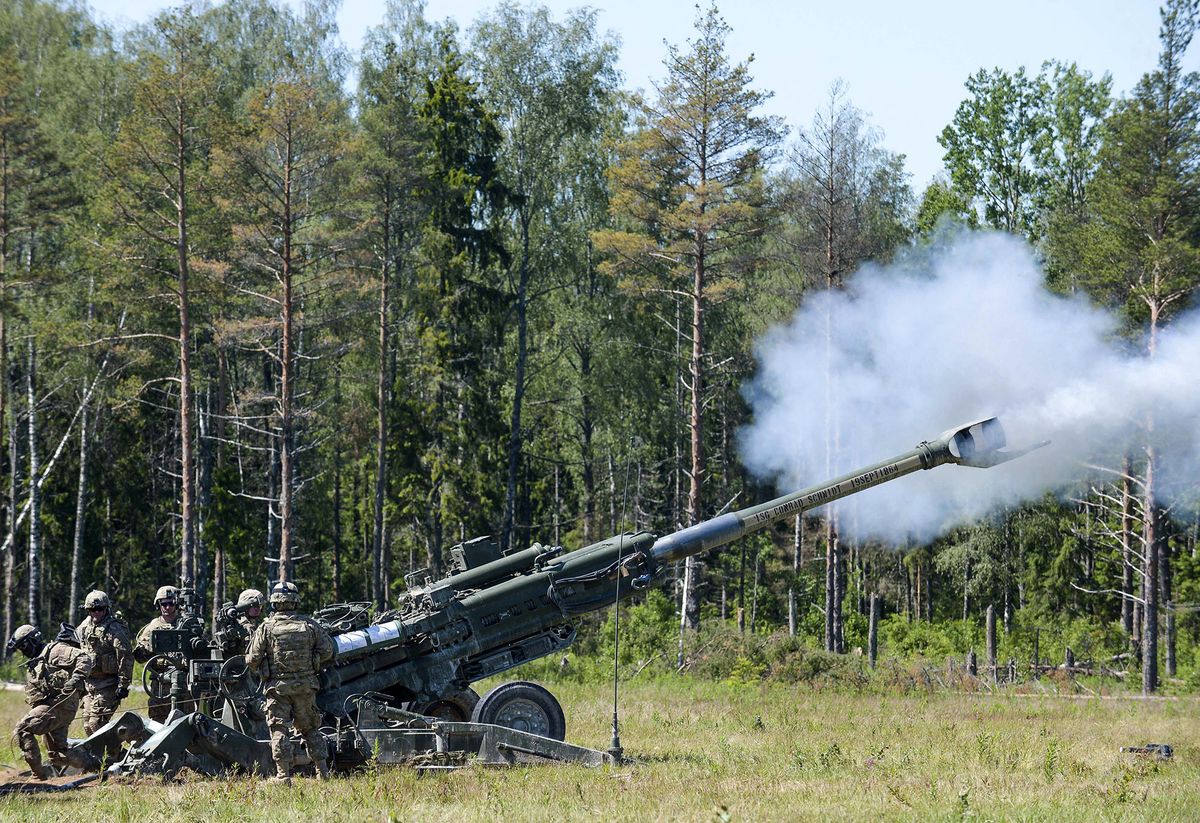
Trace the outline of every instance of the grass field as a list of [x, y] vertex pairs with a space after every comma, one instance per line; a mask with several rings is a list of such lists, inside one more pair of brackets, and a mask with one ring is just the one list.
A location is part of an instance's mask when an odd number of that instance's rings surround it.
[[[614, 769], [547, 766], [500, 769], [473, 768], [421, 776], [402, 768], [384, 768], [325, 784], [298, 778], [293, 787], [270, 786], [248, 779], [106, 785], [65, 794], [0, 796], [0, 820], [72, 821], [411, 820], [415, 821], [895, 819], [924, 820], [1190, 820], [1200, 814], [1200, 703], [1191, 700], [1081, 699], [950, 693], [895, 696], [733, 685], [679, 678], [629, 686], [622, 695], [622, 741], [632, 762]], [[555, 685], [568, 717], [568, 740], [603, 749], [610, 739], [611, 691], [601, 686]], [[1117, 751], [1121, 745], [1166, 742], [1176, 747], [1174, 760], [1161, 764]], [[10, 730], [23, 710], [18, 692], [0, 693], [0, 721]], [[21, 762], [10, 735], [0, 757], [7, 763]]]

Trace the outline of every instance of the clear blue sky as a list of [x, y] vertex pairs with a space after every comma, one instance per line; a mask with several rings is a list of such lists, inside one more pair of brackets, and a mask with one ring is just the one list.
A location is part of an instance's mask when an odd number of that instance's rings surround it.
[[[1034, 73], [1044, 60], [1074, 61], [1097, 76], [1110, 72], [1117, 96], [1125, 93], [1157, 62], [1158, 3], [1151, 0], [1006, 0], [1002, 2], [923, 0], [866, 0], [844, 3], [750, 0], [726, 0], [718, 5], [732, 30], [727, 49], [736, 61], [754, 53], [753, 73], [758, 87], [775, 92], [767, 110], [784, 118], [791, 127], [807, 125], [837, 78], [847, 83], [849, 99], [882, 131], [886, 148], [906, 155], [914, 189], [919, 193], [941, 167], [941, 150], [935, 139], [964, 97], [963, 80], [980, 68], [1015, 69], [1023, 65]], [[682, 46], [691, 34], [696, 12], [694, 0], [598, 0], [592, 3], [546, 0], [542, 4], [560, 16], [565, 10], [587, 4], [599, 10], [599, 26], [618, 35], [622, 44], [620, 65], [629, 88], [649, 88], [651, 80], [663, 77], [664, 40]], [[341, 39], [356, 54], [366, 29], [382, 20], [383, 0], [343, 0], [339, 21]], [[145, 21], [159, 10], [175, 4], [161, 0], [90, 0], [100, 17], [120, 27]], [[425, 11], [429, 19], [454, 18], [463, 30], [496, 3], [482, 0], [429, 0]], [[1193, 43], [1186, 60], [1188, 69], [1200, 69], [1200, 45]]]

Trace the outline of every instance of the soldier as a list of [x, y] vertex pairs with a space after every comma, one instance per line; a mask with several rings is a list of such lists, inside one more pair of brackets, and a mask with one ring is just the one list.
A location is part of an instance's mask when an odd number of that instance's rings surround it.
[[271, 749], [277, 775], [270, 782], [290, 783], [293, 750], [289, 726], [302, 736], [321, 780], [328, 779], [327, 748], [319, 729], [320, 715], [315, 700], [318, 684], [317, 675], [321, 667], [333, 657], [333, 642], [323, 628], [309, 617], [297, 613], [300, 603], [298, 588], [293, 583], [285, 582], [274, 585], [270, 598], [273, 613], [260, 625], [251, 639], [247, 654], [247, 666], [261, 676], [266, 695], [265, 709], [271, 734]]
[[247, 637], [252, 637], [259, 626], [263, 622], [262, 611], [266, 603], [266, 599], [262, 592], [255, 589], [247, 589], [240, 592], [236, 605], [239, 614], [238, 622], [247, 632]]
[[58, 766], [72, 765], [85, 770], [94, 765], [83, 754], [70, 752], [67, 731], [76, 714], [85, 681], [93, 666], [91, 657], [76, 645], [73, 626], [64, 623], [60, 632], [50, 644], [44, 644], [40, 631], [29, 625], [22, 625], [14, 633], [7, 645], [8, 653], [19, 650], [28, 658], [26, 665], [26, 700], [31, 709], [16, 725], [16, 738], [33, 775], [42, 781], [54, 775], [51, 768], [43, 764], [37, 736], [45, 735], [50, 761]]
[[86, 692], [82, 706], [83, 721], [85, 734], [90, 735], [109, 721], [123, 699], [128, 697], [134, 662], [130, 635], [125, 625], [110, 614], [110, 600], [104, 591], [91, 591], [85, 598], [84, 607], [88, 615], [75, 630], [80, 646], [92, 658], [93, 668], [86, 682]]
[[[133, 650], [134, 659], [145, 665], [155, 655], [152, 649], [152, 631], [159, 629], [170, 629], [175, 627], [178, 622], [178, 605], [179, 589], [168, 585], [159, 588], [155, 596], [154, 603], [160, 614], [139, 630]], [[162, 696], [151, 693], [148, 696], [148, 714], [151, 719], [161, 723], [169, 716], [171, 701], [169, 694]], [[170, 662], [160, 658], [156, 663], [155, 671], [165, 673], [173, 668]]]

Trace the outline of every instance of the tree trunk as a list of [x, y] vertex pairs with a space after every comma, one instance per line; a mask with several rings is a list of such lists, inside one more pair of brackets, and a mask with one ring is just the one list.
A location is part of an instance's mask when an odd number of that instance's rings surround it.
[[997, 655], [996, 623], [994, 606], [989, 605], [986, 610], [986, 617], [985, 621], [986, 631], [987, 656], [988, 660], [989, 672], [994, 683], [998, 678], [997, 669], [998, 660]]
[[68, 602], [68, 622], [75, 626], [77, 618], [77, 608], [80, 601], [81, 572], [87, 500], [87, 471], [89, 452], [89, 425], [87, 400], [85, 399], [80, 415], [80, 435], [79, 466], [74, 533]]
[[789, 636], [796, 637], [798, 629], [798, 620], [796, 587], [799, 581], [803, 543], [803, 531], [802, 514], [797, 514], [794, 523], [792, 569], [792, 574], [788, 589], [788, 620]]
[[[704, 380], [703, 365], [704, 343], [703, 332], [706, 266], [704, 234], [697, 229], [694, 240], [696, 261], [693, 274], [690, 375], [690, 406], [689, 425], [691, 453], [687, 517], [688, 525], [693, 525], [701, 521], [703, 487], [705, 476], [703, 433], [703, 409], [702, 404]], [[699, 604], [698, 589], [701, 582], [701, 567], [693, 556], [686, 559], [682, 622], [685, 627], [694, 630], [699, 628]], [[705, 173], [701, 168], [701, 181]]]
[[521, 253], [516, 300], [517, 326], [517, 349], [514, 379], [514, 394], [510, 422], [506, 492], [501, 535], [501, 551], [507, 552], [512, 541], [517, 493], [517, 480], [520, 470], [522, 451], [522, 440], [521, 433], [523, 400], [526, 388], [525, 376], [528, 356], [528, 294], [530, 255], [529, 215], [523, 208], [520, 215], [521, 231]]
[[761, 579], [761, 559], [756, 551], [754, 561], [754, 576], [752, 594], [752, 601], [750, 619], [750, 631], [753, 635], [757, 621], [759, 587]]
[[[673, 442], [672, 501], [672, 524], [674, 528], [679, 528], [683, 525], [686, 506], [683, 502], [682, 479], [685, 474], [683, 458], [682, 431], [674, 426]], [[676, 297], [674, 304], [675, 310], [675, 348], [673, 362], [677, 370], [682, 361], [682, 336], [679, 332], [682, 321], [682, 302]], [[686, 413], [683, 392], [683, 373], [679, 370], [674, 381], [675, 396], [674, 409], [679, 419], [683, 419]]]
[[293, 408], [294, 372], [294, 334], [292, 220], [291, 205], [292, 183], [291, 146], [284, 165], [281, 269], [280, 274], [282, 291], [280, 304], [282, 325], [279, 390], [280, 457], [279, 512], [280, 522], [279, 581], [293, 580], [294, 514], [293, 510], [295, 473], [294, 468], [295, 449]]
[[1142, 642], [1142, 690], [1144, 694], [1154, 693], [1158, 687], [1158, 619], [1160, 527], [1161, 513], [1156, 499], [1155, 476], [1156, 453], [1153, 447], [1146, 447], [1147, 461], [1145, 471], [1144, 504], [1145, 518], [1143, 529], [1145, 552], [1143, 572], [1143, 586], [1144, 608]]
[[383, 550], [384, 524], [384, 503], [387, 478], [387, 414], [390, 398], [388, 374], [390, 279], [391, 248], [390, 244], [391, 196], [389, 186], [384, 200], [382, 265], [380, 276], [378, 311], [378, 347], [379, 357], [376, 382], [377, 417], [376, 422], [376, 459], [372, 556], [372, 598], [378, 607], [382, 607], [385, 597]]
[[181, 100], [177, 98], [177, 113], [175, 138], [177, 199], [176, 204], [176, 259], [178, 280], [180, 393], [179, 402], [179, 416], [181, 527], [180, 550], [181, 584], [187, 588], [193, 587], [195, 578], [194, 491], [191, 351], [190, 280], [188, 228], [189, 218], [186, 177], [189, 129], [188, 112]]
[[205, 534], [205, 523], [211, 509], [215, 444], [211, 429], [213, 423], [212, 402], [212, 385], [207, 385], [203, 393], [203, 404], [200, 394], [196, 395], [197, 411], [197, 422], [198, 464], [196, 522], [194, 560], [194, 585], [197, 602], [204, 603], [209, 593], [209, 569], [208, 544]]
[[[333, 447], [333, 481], [332, 566], [332, 599], [336, 602], [342, 602], [341, 591], [342, 525], [342, 496], [341, 489], [342, 467], [342, 438], [335, 433]], [[335, 408], [341, 413], [341, 368], [335, 364], [334, 369], [335, 393]]]
[[[826, 573], [825, 650], [839, 653], [840, 611], [840, 583], [839, 579], [840, 551], [835, 507], [831, 506], [827, 509], [826, 532]], [[836, 208], [835, 141], [832, 135], [825, 147], [827, 154], [826, 174], [822, 182], [825, 192], [824, 248], [826, 288], [830, 292], [837, 287], [839, 275], [835, 242]], [[837, 446], [835, 400], [835, 377], [832, 360], [833, 344], [833, 318], [832, 301], [827, 301], [825, 319], [826, 361], [825, 365], [826, 419], [826, 475], [835, 475]]]
[[919, 622], [924, 619], [924, 565], [920, 554], [917, 554], [915, 563], [912, 570], [913, 580], [913, 603], [915, 620]]
[[933, 619], [932, 615], [934, 594], [934, 576], [931, 558], [923, 558], [922, 563], [923, 567], [924, 585], [924, 609], [925, 611], [924, 618], [926, 622], [932, 623]]
[[352, 549], [350, 560], [350, 564], [352, 568], [356, 566], [364, 569], [363, 578], [362, 595], [361, 600], [368, 601], [372, 600], [371, 581], [365, 571], [365, 565], [355, 562], [354, 558], [358, 556], [358, 550], [362, 547], [362, 561], [369, 561], [369, 548], [367, 548], [366, 539], [362, 533], [363, 528], [362, 519], [358, 502], [361, 489], [360, 471], [351, 468], [350, 508], [351, 517], [350, 532], [350, 545]]
[[1132, 514], [1133, 497], [1132, 488], [1132, 461], [1129, 455], [1125, 455], [1122, 462], [1120, 529], [1122, 568], [1121, 590], [1122, 594], [1122, 626], [1131, 649], [1134, 647], [1134, 610], [1132, 542], [1133, 519]]
[[827, 513], [825, 533], [826, 554], [825, 559], [825, 622], [824, 649], [830, 652], [839, 652], [837, 640], [838, 622], [837, 616], [838, 602], [838, 559], [839, 553], [837, 529], [833, 512]]
[[1166, 673], [1168, 677], [1176, 677], [1176, 642], [1175, 617], [1173, 599], [1173, 585], [1170, 542], [1165, 527], [1160, 535], [1159, 572], [1161, 587], [1161, 601], [1165, 615], [1164, 624], [1166, 645], [1165, 654]]
[[608, 530], [610, 534], [616, 534], [618, 530], [617, 511], [616, 501], [618, 496], [617, 492], [615, 460], [610, 449], [607, 458], [609, 498], [609, 526]]
[[835, 557], [835, 582], [836, 586], [835, 607], [835, 650], [840, 654], [845, 653], [846, 649], [845, 636], [845, 602], [847, 594], [847, 553], [839, 538], [835, 543], [836, 548]]
[[[16, 600], [15, 559], [17, 547], [17, 523], [16, 507], [19, 472], [18, 428], [15, 402], [16, 392], [15, 377], [9, 374], [9, 365], [7, 361], [7, 351], [5, 347], [5, 369], [0, 378], [4, 382], [9, 399], [6, 424], [8, 439], [9, 464], [8, 491], [9, 510], [7, 520], [7, 534], [3, 559], [4, 565], [4, 637], [9, 639], [12, 635]], [[0, 342], [6, 347], [7, 340]]]
[[17, 467], [13, 442], [14, 429], [8, 425], [11, 401], [9, 388], [8, 329], [7, 319], [3, 310], [7, 303], [7, 261], [9, 253], [10, 217], [10, 159], [6, 151], [0, 154], [0, 438], [7, 434], [12, 458], [9, 464], [9, 482], [7, 498], [5, 502], [5, 514], [8, 538], [3, 553], [3, 563], [5, 579], [4, 600], [4, 640], [11, 638], [13, 601], [14, 596], [12, 575], [16, 548], [14, 528], [16, 513], [15, 477], [17, 473]]
[[878, 595], [872, 591], [869, 600], [868, 650], [868, 661], [871, 668], [875, 668], [877, 663], [878, 639], [878, 625], [880, 614], [880, 605]]
[[965, 624], [968, 618], [969, 604], [968, 588], [969, 584], [969, 561], [964, 561], [963, 570], [963, 589], [962, 612], [962, 620]]
[[739, 576], [737, 611], [737, 626], [739, 633], [744, 633], [746, 628], [745, 619], [745, 603], [744, 592], [746, 580], [746, 573], [747, 551], [746, 545], [747, 541], [740, 539], [740, 553]]
[[30, 623], [38, 625], [41, 609], [42, 559], [41, 553], [40, 508], [40, 489], [37, 480], [40, 476], [39, 458], [37, 445], [36, 406], [35, 386], [36, 378], [36, 348], [31, 334], [27, 346], [28, 362], [26, 374], [26, 385], [28, 412], [29, 472], [29, 498], [30, 502], [28, 560], [27, 564], [28, 580], [28, 618]]
[[583, 388], [580, 401], [581, 471], [583, 506], [582, 540], [584, 545], [589, 545], [593, 540], [593, 529], [596, 513], [596, 500], [594, 450], [593, 441], [595, 425], [593, 403], [590, 391], [591, 361], [591, 349], [586, 345], [580, 349], [580, 383]]
[[219, 345], [217, 350], [218, 362], [217, 397], [216, 403], [215, 434], [216, 466], [219, 468], [223, 466], [223, 457], [227, 440], [227, 423], [229, 407], [229, 373], [228, 354], [224, 345]]
[[[273, 428], [272, 422], [269, 418], [264, 424], [265, 434], [267, 441], [267, 479], [265, 543], [265, 557], [270, 558], [278, 558], [277, 547], [278, 543], [276, 502], [279, 494], [279, 454], [278, 437]], [[268, 383], [272, 377], [271, 369], [267, 366], [264, 370], [264, 376], [268, 382], [265, 388], [269, 392], [275, 389]], [[275, 572], [275, 579], [278, 579], [278, 568]]]
[[913, 592], [912, 577], [909, 569], [905, 564], [902, 556], [898, 554], [897, 559], [898, 572], [902, 574], [904, 579], [905, 597], [905, 614], [907, 622], [913, 622]]

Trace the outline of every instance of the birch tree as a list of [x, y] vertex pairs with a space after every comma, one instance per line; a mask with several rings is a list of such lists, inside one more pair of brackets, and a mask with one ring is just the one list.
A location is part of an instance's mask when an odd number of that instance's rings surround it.
[[537, 318], [530, 315], [546, 304], [546, 297], [571, 282], [571, 274], [561, 264], [572, 255], [566, 244], [580, 241], [578, 234], [568, 230], [576, 214], [570, 207], [573, 189], [578, 185], [578, 144], [595, 144], [616, 91], [615, 45], [597, 36], [595, 10], [571, 12], [563, 22], [553, 21], [547, 9], [523, 9], [506, 2], [478, 23], [473, 32], [474, 46], [482, 56], [481, 88], [498, 111], [503, 140], [499, 155], [500, 165], [513, 208], [509, 226], [513, 256], [506, 280], [514, 315], [515, 339], [504, 508], [500, 532], [501, 551], [512, 545], [519, 503], [518, 486], [527, 436], [523, 430], [525, 398], [542, 341], [536, 338]]

